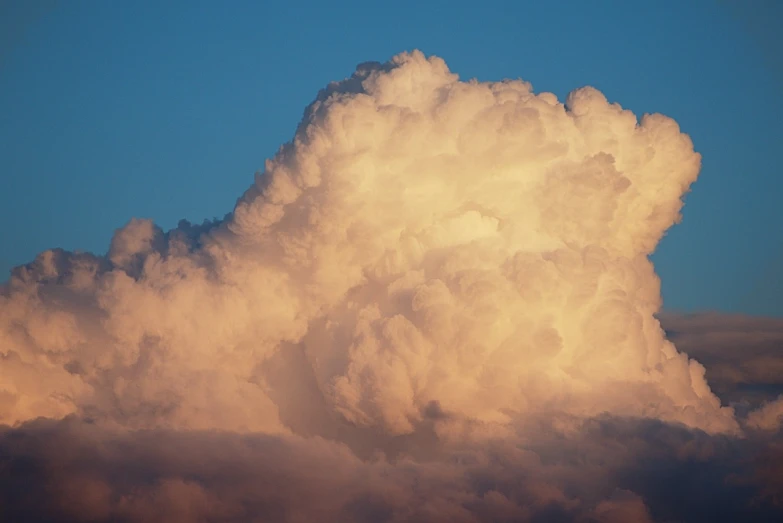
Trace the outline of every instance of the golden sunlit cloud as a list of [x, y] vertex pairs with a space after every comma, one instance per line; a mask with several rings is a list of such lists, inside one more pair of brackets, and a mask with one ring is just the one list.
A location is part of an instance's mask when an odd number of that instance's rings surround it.
[[[78, 456], [83, 441], [100, 441], [106, 451], [94, 467], [123, 467], [123, 437], [155, 471], [156, 483], [122, 490], [94, 470], [79, 478], [78, 491], [93, 497], [94, 520], [118, 517], [139, 521], [246, 520], [250, 510], [243, 500], [267, 489], [264, 473], [298, 478], [295, 485], [278, 487], [282, 516], [267, 504], [256, 510], [271, 520], [312, 521], [321, 514], [347, 521], [521, 521], [556, 506], [565, 514], [600, 521], [652, 521], [643, 497], [585, 463], [584, 475], [603, 479], [576, 497], [547, 460], [557, 437], [572, 438], [606, 456], [611, 432], [649, 435], [670, 423], [678, 441], [689, 433], [740, 436], [740, 424], [707, 385], [704, 366], [676, 349], [655, 317], [661, 306], [659, 282], [649, 258], [665, 231], [679, 220], [683, 197], [699, 173], [700, 157], [674, 120], [658, 114], [638, 118], [589, 86], [572, 92], [564, 103], [522, 81], [462, 82], [441, 59], [416, 52], [400, 54], [386, 64], [362, 63], [352, 77], [329, 85], [309, 107], [292, 141], [282, 147], [224, 220], [164, 232], [149, 220], [134, 219], [114, 235], [107, 257], [50, 250], [16, 271], [0, 298], [0, 422], [33, 431], [52, 430]], [[180, 462], [147, 446], [145, 430], [159, 435], [162, 447], [193, 437]], [[254, 463], [253, 484], [234, 484], [224, 469], [234, 462]], [[226, 452], [201, 451], [205, 461], [219, 463], [207, 471], [192, 464], [195, 447]], [[768, 428], [772, 403], [748, 420]], [[301, 488], [315, 508], [295, 508], [295, 490]], [[83, 515], [86, 509], [56, 502], [57, 510]], [[422, 494], [413, 495], [408, 472], [420, 479]], [[510, 487], [519, 473], [530, 475], [518, 492]], [[639, 422], [627, 429], [606, 417]], [[244, 435], [263, 439], [252, 452]], [[634, 452], [616, 449], [614, 463]]]

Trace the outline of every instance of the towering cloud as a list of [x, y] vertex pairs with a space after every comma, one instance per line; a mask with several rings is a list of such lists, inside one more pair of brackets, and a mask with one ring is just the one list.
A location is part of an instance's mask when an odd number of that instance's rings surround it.
[[[723, 407], [705, 381], [705, 367], [676, 350], [654, 316], [661, 304], [658, 279], [648, 258], [665, 231], [678, 220], [683, 196], [698, 174], [701, 159], [674, 121], [661, 115], [634, 116], [591, 88], [576, 89], [563, 103], [521, 81], [461, 82], [442, 60], [416, 52], [395, 56], [388, 64], [362, 63], [351, 78], [329, 85], [308, 108], [292, 142], [283, 146], [224, 220], [163, 231], [148, 220], [134, 220], [116, 232], [107, 256], [48, 251], [15, 272], [0, 297], [0, 422], [13, 425], [0, 440], [5, 455], [29, 457], [58, 486], [46, 508], [12, 508], [44, 519], [56, 513], [88, 520], [189, 521], [246, 519], [254, 510], [271, 520], [491, 521], [534, 519], [555, 510], [560, 516], [605, 521], [652, 520], [643, 496], [615, 479], [623, 463], [609, 460], [606, 471], [584, 462], [600, 487], [576, 480], [577, 468], [546, 457], [589, 447], [595, 456], [607, 456], [617, 434], [646, 443], [667, 426], [681, 439], [737, 436], [741, 431], [731, 408]], [[151, 486], [140, 477], [113, 484], [104, 470], [134, 468], [120, 448], [131, 448], [150, 468]], [[43, 434], [60, 441], [68, 456], [46, 454], [37, 442]], [[77, 456], [89, 455], [90, 441], [105, 450], [84, 471]], [[306, 510], [295, 500], [297, 488], [310, 493]], [[283, 476], [296, 484], [270, 487]], [[616, 456], [635, 456], [633, 449], [616, 450]], [[148, 442], [160, 437], [160, 450]]]

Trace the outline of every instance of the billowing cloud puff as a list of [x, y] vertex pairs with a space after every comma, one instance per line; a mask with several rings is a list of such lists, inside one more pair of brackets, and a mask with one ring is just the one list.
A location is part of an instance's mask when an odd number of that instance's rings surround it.
[[712, 313], [690, 314], [686, 315], [668, 313], [658, 315], [668, 335], [680, 349], [706, 365], [708, 380], [723, 401], [730, 404], [742, 415], [747, 415], [746, 422], [752, 429], [777, 430], [783, 420], [783, 320], [779, 318], [770, 318]]
[[752, 412], [748, 416], [748, 424], [752, 427], [764, 430], [779, 430], [783, 421], [783, 395], [773, 401], [766, 402], [758, 409]]
[[707, 377], [711, 386], [724, 401], [734, 403], [738, 407], [758, 406], [758, 402], [772, 399], [783, 392], [783, 321], [779, 318], [770, 318], [712, 313], [690, 314], [686, 315], [668, 313], [658, 315], [667, 333], [680, 350], [697, 359], [708, 368]]
[[[648, 445], [648, 427], [670, 427], [679, 442], [690, 430], [720, 438], [741, 433], [732, 408], [723, 406], [705, 381], [705, 367], [674, 348], [655, 315], [661, 304], [658, 279], [648, 257], [667, 228], [678, 220], [683, 196], [698, 174], [701, 159], [674, 121], [658, 114], [637, 118], [590, 87], [576, 90], [563, 103], [521, 81], [463, 82], [440, 59], [415, 52], [396, 56], [388, 64], [363, 63], [351, 78], [329, 85], [307, 109], [292, 141], [282, 147], [225, 219], [163, 231], [148, 220], [134, 220], [116, 233], [106, 256], [49, 251], [16, 270], [0, 296], [0, 422], [18, 427], [4, 433], [0, 447], [7, 456], [35, 456], [36, 471], [66, 490], [41, 494], [54, 501], [42, 508], [15, 508], [44, 519], [59, 511], [87, 519], [147, 521], [248, 520], [254, 512], [272, 521], [355, 520], [392, 521], [520, 521], [539, 517], [613, 521], [654, 519], [641, 487], [617, 480], [622, 461], [603, 473], [595, 463], [584, 463], [601, 487], [573, 479], [579, 468], [557, 453], [592, 445], [595, 419], [636, 420], [623, 434]], [[155, 471], [122, 484], [106, 476], [106, 470], [134, 468], [119, 448], [134, 452]], [[42, 455], [37, 440], [53, 433], [70, 455]], [[104, 449], [93, 470], [80, 464], [85, 438]], [[603, 433], [588, 455], [605, 462], [612, 440]], [[157, 436], [174, 455], [184, 445], [181, 463], [148, 442]], [[304, 508], [292, 495], [297, 488], [312, 505]], [[72, 473], [74, 482], [47, 476]]]

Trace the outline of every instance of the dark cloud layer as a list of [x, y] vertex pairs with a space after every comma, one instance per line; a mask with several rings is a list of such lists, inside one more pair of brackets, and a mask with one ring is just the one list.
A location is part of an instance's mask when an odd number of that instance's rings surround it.
[[3, 521], [125, 521], [132, 522], [259, 521], [278, 522], [301, 521], [389, 522], [502, 521], [681, 521], [704, 522], [773, 521], [783, 515], [781, 441], [753, 439], [737, 440], [650, 420], [604, 417], [575, 424], [565, 431], [548, 420], [539, 420], [532, 426], [518, 427], [516, 437], [451, 449], [446, 445], [427, 459], [412, 459], [403, 452], [391, 460], [381, 453], [362, 461], [342, 444], [318, 438], [189, 431], [112, 431], [74, 419], [33, 421], [14, 429], [5, 429], [0, 436], [0, 504]]

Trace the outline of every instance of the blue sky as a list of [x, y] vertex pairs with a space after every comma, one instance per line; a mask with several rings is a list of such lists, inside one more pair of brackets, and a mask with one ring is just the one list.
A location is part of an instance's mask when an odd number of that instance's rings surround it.
[[0, 4], [0, 220], [5, 224], [0, 235], [0, 279], [5, 279], [11, 267], [32, 260], [37, 252], [53, 247], [105, 252], [113, 231], [135, 216], [151, 218], [167, 229], [183, 217], [193, 221], [224, 215], [252, 181], [252, 175], [292, 134], [306, 105], [327, 82], [348, 76], [360, 61], [385, 60], [398, 52], [416, 48], [442, 56], [460, 77], [487, 80], [520, 77], [531, 82], [536, 90], [551, 91], [562, 97], [577, 86], [592, 85], [635, 113], [661, 112], [676, 119], [704, 157], [702, 175], [687, 199], [683, 222], [672, 230], [654, 255], [667, 309], [692, 311], [707, 309], [783, 316], [783, 206], [778, 204], [783, 190], [778, 151], [783, 142], [781, 44], [774, 28], [783, 13], [783, 2], [749, 2], [753, 11], [716, 1], [602, 2], [191, 2], [45, 2], [16, 0]]

